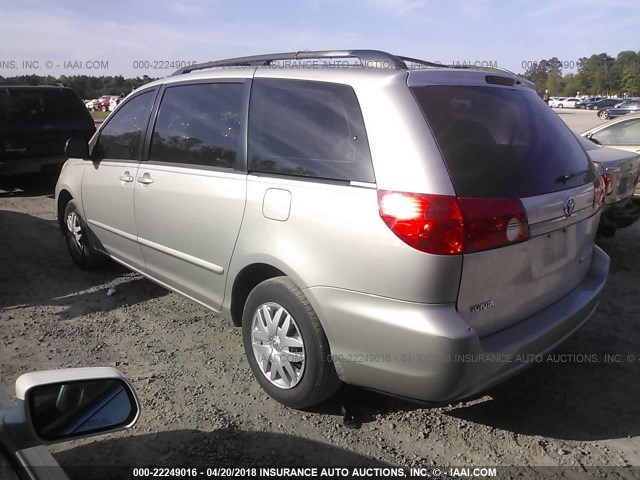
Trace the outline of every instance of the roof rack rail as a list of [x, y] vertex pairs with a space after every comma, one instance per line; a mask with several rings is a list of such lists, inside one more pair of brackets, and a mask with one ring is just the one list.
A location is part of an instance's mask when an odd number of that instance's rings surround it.
[[448, 68], [448, 66], [440, 63], [423, 60], [404, 56], [398, 56], [396, 57], [405, 62], [406, 65], [407, 63], [421, 65], [428, 67], [441, 68]]
[[269, 66], [273, 61], [292, 60], [319, 59], [338, 58], [353, 58], [357, 59], [362, 63], [378, 68], [407, 69], [406, 65], [401, 59], [396, 56], [386, 52], [375, 50], [328, 50], [326, 51], [307, 51], [289, 52], [232, 58], [223, 60], [213, 61], [192, 65], [182, 68], [173, 73], [173, 75], [179, 75], [199, 70], [217, 67], [250, 66]]
[[[415, 64], [430, 68], [457, 69], [466, 69], [505, 73], [521, 79], [528, 84], [534, 85], [519, 75], [509, 70], [499, 67], [489, 67], [466, 65], [448, 65], [404, 56], [394, 55], [387, 52], [376, 50], [359, 50], [337, 50], [288, 52], [231, 58], [222, 60], [213, 61], [187, 66], [176, 71], [172, 75], [180, 75], [199, 70], [218, 67], [239, 67], [243, 66], [252, 67], [267, 66], [276, 61], [291, 60], [350, 58], [358, 59], [360, 63], [372, 68], [387, 68], [399, 70], [409, 70], [408, 64]], [[523, 83], [520, 79], [517, 83]]]

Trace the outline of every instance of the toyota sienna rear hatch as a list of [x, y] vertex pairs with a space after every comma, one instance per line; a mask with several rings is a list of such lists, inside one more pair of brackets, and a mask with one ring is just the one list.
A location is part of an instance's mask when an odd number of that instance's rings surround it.
[[490, 75], [484, 72], [465, 72], [455, 71], [455, 75], [433, 72], [410, 72], [408, 84], [426, 119], [441, 152], [457, 196], [464, 223], [463, 263], [457, 306], [458, 312], [481, 336], [489, 335], [534, 315], [571, 292], [585, 278], [590, 266], [602, 195], [602, 185], [585, 153], [572, 133], [551, 109], [541, 100], [533, 89], [519, 84], [513, 77]]

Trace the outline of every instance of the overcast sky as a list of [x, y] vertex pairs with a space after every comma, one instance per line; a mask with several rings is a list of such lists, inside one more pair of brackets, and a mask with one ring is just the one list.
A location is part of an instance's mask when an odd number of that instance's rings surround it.
[[[489, 62], [519, 72], [530, 62], [555, 56], [570, 66], [581, 57], [603, 52], [614, 56], [622, 50], [640, 50], [640, 0], [350, 0], [251, 1], [245, 0], [194, 0], [184, 3], [159, 0], [138, 0], [99, 2], [72, 0], [49, 2], [41, 0], [0, 1], [0, 77], [33, 73], [44, 75], [111, 75], [164, 77], [176, 68], [151, 68], [167, 66], [156, 61], [205, 61], [235, 56], [308, 49], [378, 49], [444, 63]], [[87, 69], [88, 60], [94, 68]]]

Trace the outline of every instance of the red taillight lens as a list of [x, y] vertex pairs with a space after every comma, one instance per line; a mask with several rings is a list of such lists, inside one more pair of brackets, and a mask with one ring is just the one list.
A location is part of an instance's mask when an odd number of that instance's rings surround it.
[[456, 197], [385, 191], [379, 191], [378, 196], [380, 216], [390, 229], [402, 240], [409, 245], [421, 251], [434, 254], [459, 254], [463, 252], [463, 246], [464, 226], [462, 214]]
[[611, 175], [607, 174], [606, 174], [602, 176], [602, 179], [604, 183], [604, 189], [605, 195], [609, 195], [614, 192], [613, 191], [613, 181]]
[[465, 220], [465, 245], [464, 252], [468, 253], [486, 250], [523, 241], [529, 238], [529, 228], [525, 210], [520, 200], [507, 199], [459, 198]]
[[605, 194], [605, 182], [602, 176], [597, 175], [593, 183], [594, 185], [594, 193], [593, 210], [592, 208], [593, 213], [597, 212], [601, 206], [604, 202]]
[[380, 216], [393, 232], [404, 242], [421, 251], [433, 254], [449, 255], [476, 252], [519, 242], [529, 238], [529, 230], [525, 211], [520, 200], [460, 198], [449, 196], [384, 191], [379, 191], [378, 195]]

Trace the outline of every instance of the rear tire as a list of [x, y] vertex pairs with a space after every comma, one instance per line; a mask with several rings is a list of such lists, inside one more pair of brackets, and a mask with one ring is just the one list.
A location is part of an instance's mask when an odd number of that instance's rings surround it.
[[243, 340], [245, 352], [253, 374], [263, 389], [274, 399], [280, 403], [293, 408], [302, 409], [317, 405], [333, 395], [341, 385], [330, 357], [330, 350], [327, 338], [314, 310], [301, 290], [287, 277], [276, 277], [267, 280], [256, 286], [249, 295], [243, 311]]
[[97, 268], [105, 263], [106, 257], [99, 253], [92, 244], [89, 234], [88, 228], [79, 213], [72, 199], [67, 203], [64, 214], [65, 237], [67, 248], [74, 263], [81, 268], [87, 270]]
[[102, 112], [106, 112], [107, 111], [107, 107], [103, 105], [103, 106], [100, 107], [100, 109]]
[[559, 108], [563, 108], [563, 104], [559, 104], [558, 107]]

